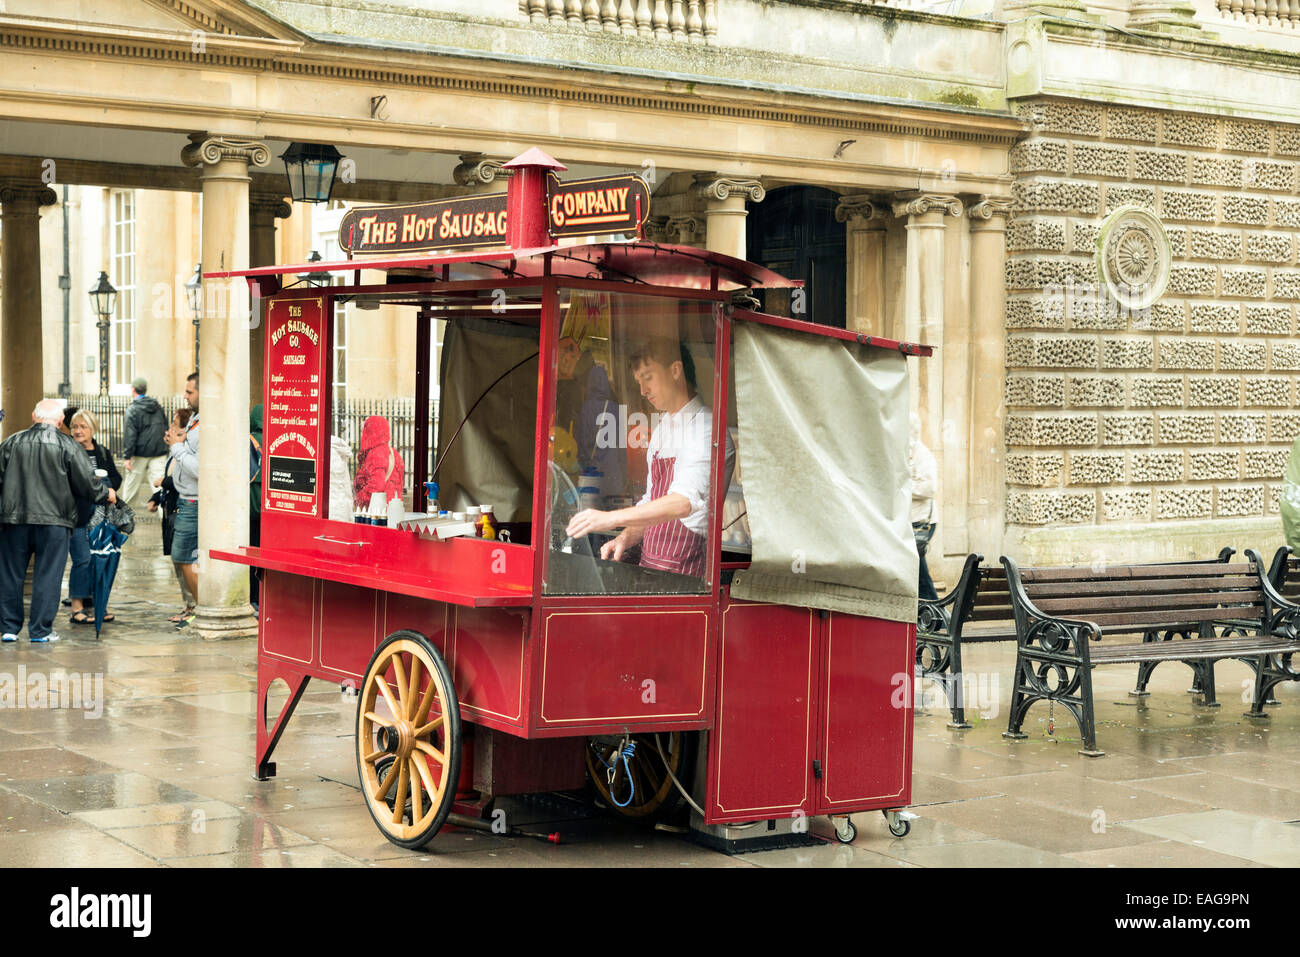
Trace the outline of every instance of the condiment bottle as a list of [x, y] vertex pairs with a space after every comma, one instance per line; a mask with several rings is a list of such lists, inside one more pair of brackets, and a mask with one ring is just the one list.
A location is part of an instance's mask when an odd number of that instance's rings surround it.
[[405, 517], [405, 510], [403, 502], [401, 498], [395, 496], [388, 504], [386, 518], [386, 524], [390, 527], [396, 528]]
[[497, 536], [495, 524], [493, 520], [493, 506], [489, 505], [480, 505], [481, 518], [477, 526], [477, 531], [478, 537], [485, 539], [496, 540]]
[[481, 513], [478, 506], [471, 505], [466, 507], [466, 515], [465, 520], [473, 525], [475, 529], [474, 536], [478, 538], [480, 529]]

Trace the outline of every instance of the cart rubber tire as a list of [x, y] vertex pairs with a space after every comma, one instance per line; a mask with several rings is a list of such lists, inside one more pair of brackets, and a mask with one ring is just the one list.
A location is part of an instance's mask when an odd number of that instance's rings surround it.
[[[609, 735], [588, 739], [586, 758], [589, 776], [599, 800], [615, 815], [632, 820], [654, 823], [671, 818], [685, 803], [666, 771], [656, 746], [654, 733], [631, 735], [637, 746], [637, 752], [630, 761], [637, 783], [637, 791], [628, 807], [619, 807], [612, 797], [606, 781], [605, 769], [592, 748], [604, 746], [601, 752], [612, 749], [613, 743], [622, 736]], [[692, 732], [659, 732], [659, 738], [673, 763], [673, 772], [684, 787], [689, 788], [693, 780], [700, 735]], [[621, 799], [628, 795], [620, 759], [615, 781], [615, 792]], [[642, 789], [646, 781], [654, 785], [652, 793], [647, 797]]]
[[910, 833], [911, 825], [910, 820], [904, 819], [900, 819], [896, 824], [892, 822], [888, 823], [889, 830], [892, 835], [898, 838], [906, 837]]
[[[391, 843], [407, 849], [420, 849], [438, 833], [453, 806], [462, 757], [461, 715], [451, 673], [438, 650], [423, 634], [404, 629], [387, 637], [375, 651], [365, 672], [358, 699], [356, 734], [358, 775], [364, 800], [375, 824]], [[391, 782], [379, 771], [390, 762], [398, 763], [398, 780]]]
[[846, 820], [843, 829], [838, 824], [834, 828], [835, 839], [842, 844], [850, 844], [857, 838], [857, 829], [851, 820]]

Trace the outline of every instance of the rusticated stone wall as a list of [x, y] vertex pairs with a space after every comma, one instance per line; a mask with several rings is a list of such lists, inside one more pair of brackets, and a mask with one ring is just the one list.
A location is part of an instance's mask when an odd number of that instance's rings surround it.
[[[1034, 122], [1034, 133], [1011, 152], [1016, 214], [1007, 234], [1006, 516], [1009, 527], [1102, 526], [1168, 520], [1210, 520], [1276, 516], [1281, 480], [1291, 442], [1300, 434], [1299, 345], [1294, 337], [1300, 293], [1300, 127], [1043, 98], [1014, 105], [1016, 113]], [[1167, 287], [1153, 303], [1139, 307], [1117, 302], [1098, 271], [1097, 252], [1102, 223], [1112, 211], [1131, 204], [1157, 216], [1168, 239]]]

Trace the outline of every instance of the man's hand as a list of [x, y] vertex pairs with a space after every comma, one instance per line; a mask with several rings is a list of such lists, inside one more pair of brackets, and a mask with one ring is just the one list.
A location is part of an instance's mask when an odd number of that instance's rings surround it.
[[592, 532], [607, 531], [622, 523], [615, 518], [615, 513], [592, 509], [584, 509], [575, 514], [568, 524], [565, 534], [573, 538], [581, 538]]
[[158, 503], [151, 499], [147, 505], [149, 511], [153, 512], [157, 511], [158, 507]]
[[626, 533], [622, 533], [613, 539], [607, 542], [601, 546], [600, 555], [602, 559], [618, 562], [622, 561], [622, 557], [629, 544], [626, 538]]
[[125, 460], [125, 467], [128, 472], [132, 471], [132, 459], [129, 458]]
[[115, 490], [110, 487], [108, 490], [108, 504], [112, 505], [116, 504], [117, 500], [117, 496]]

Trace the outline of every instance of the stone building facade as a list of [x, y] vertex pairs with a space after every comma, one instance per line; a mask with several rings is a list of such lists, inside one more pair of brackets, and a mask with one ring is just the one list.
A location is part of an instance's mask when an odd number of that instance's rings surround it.
[[[1033, 124], [1032, 133], [1011, 151], [1016, 217], [1008, 229], [1006, 273], [1006, 534], [1022, 554], [1066, 560], [1155, 557], [1207, 557], [1238, 536], [1260, 549], [1277, 537], [1278, 496], [1290, 445], [1300, 432], [1296, 390], [1300, 353], [1294, 337], [1300, 290], [1297, 244], [1300, 239], [1300, 127], [1203, 113], [1156, 110], [1046, 97], [1017, 101], [1012, 109]], [[1148, 285], [1147, 295], [1135, 295], [1121, 284], [1125, 269]], [[1159, 522], [1159, 530], [1125, 540], [1136, 525]]]

